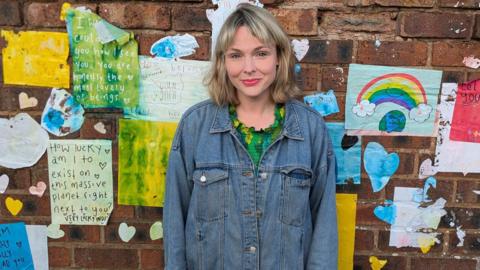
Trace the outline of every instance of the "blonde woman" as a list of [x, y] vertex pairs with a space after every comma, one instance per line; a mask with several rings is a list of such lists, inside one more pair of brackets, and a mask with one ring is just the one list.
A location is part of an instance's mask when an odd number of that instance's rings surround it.
[[331, 144], [322, 117], [315, 111], [294, 99], [300, 93], [294, 82], [294, 60], [289, 40], [272, 15], [265, 10], [248, 4], [241, 4], [227, 19], [219, 34], [212, 59], [212, 69], [206, 80], [212, 99], [193, 106], [183, 116], [177, 130], [170, 154], [164, 212], [164, 243], [167, 269], [256, 269], [269, 270], [320, 269], [337, 270], [337, 231], [335, 197], [335, 160]]

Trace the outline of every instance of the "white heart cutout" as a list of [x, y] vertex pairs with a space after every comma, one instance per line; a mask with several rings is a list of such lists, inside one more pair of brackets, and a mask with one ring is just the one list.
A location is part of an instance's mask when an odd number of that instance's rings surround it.
[[123, 242], [128, 242], [132, 239], [136, 232], [136, 228], [132, 226], [128, 226], [125, 222], [122, 222], [119, 227], [118, 232], [120, 237]]
[[98, 132], [102, 134], [106, 134], [107, 131], [106, 130], [105, 126], [103, 122], [99, 122], [94, 125], [94, 129]]
[[299, 62], [300, 61], [301, 61], [307, 53], [309, 48], [309, 40], [307, 39], [298, 40], [294, 39], [293, 41], [292, 39], [292, 44], [295, 56]]
[[19, 95], [18, 100], [19, 98], [19, 105], [20, 109], [23, 109], [32, 107], [36, 107], [38, 104], [38, 100], [34, 97], [29, 97], [25, 92], [21, 92]]
[[3, 194], [6, 190], [8, 186], [9, 182], [9, 178], [8, 175], [4, 174], [0, 176], [0, 193], [2, 193]]
[[65, 234], [65, 232], [64, 231], [60, 229], [60, 225], [58, 224], [49, 224], [47, 228], [47, 236], [50, 238], [54, 239], [58, 239], [64, 236]]
[[432, 160], [430, 159], [425, 159], [421, 164], [419, 170], [419, 179], [424, 179], [430, 176], [436, 175], [438, 168], [432, 165]]

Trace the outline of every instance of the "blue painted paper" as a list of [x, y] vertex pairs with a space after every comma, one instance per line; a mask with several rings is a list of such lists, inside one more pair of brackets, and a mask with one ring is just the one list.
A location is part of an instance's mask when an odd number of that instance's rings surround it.
[[357, 136], [347, 136], [344, 127], [344, 123], [331, 123], [326, 123], [326, 124], [330, 138], [331, 138], [336, 159], [337, 167], [337, 177], [336, 184], [345, 184], [349, 181], [353, 181], [354, 184], [360, 184], [361, 174], [361, 139]]
[[57, 136], [64, 136], [77, 131], [81, 128], [84, 120], [84, 109], [75, 99], [75, 98], [66, 91], [62, 89], [53, 88], [49, 99], [47, 102], [42, 115], [41, 122], [41, 126], [51, 133]]
[[183, 35], [167, 36], [157, 41], [151, 46], [150, 53], [155, 56], [161, 58], [167, 59], [171, 59], [178, 58], [190, 55], [195, 53], [195, 49], [199, 47], [198, 43], [194, 37], [188, 34]]
[[428, 197], [428, 191], [430, 188], [431, 187], [436, 188], [437, 182], [435, 178], [433, 177], [428, 177], [425, 181], [423, 189], [419, 189], [419, 193], [418, 191], [414, 196], [413, 201], [420, 203], [423, 202], [429, 202], [433, 201]]
[[306, 96], [304, 98], [304, 102], [308, 105], [313, 108], [317, 111], [323, 116], [327, 116], [331, 114], [339, 112], [339, 108], [337, 102], [336, 97], [333, 90], [329, 90], [328, 92], [324, 93], [320, 93], [312, 95]]
[[385, 203], [386, 206], [377, 206], [374, 210], [374, 215], [381, 220], [386, 222], [390, 224], [394, 224], [395, 223], [396, 213], [396, 205], [390, 200], [386, 200]]
[[364, 154], [364, 167], [366, 171], [370, 178], [372, 187], [374, 192], [377, 192], [384, 188], [390, 179], [391, 176], [395, 173], [398, 168], [400, 159], [398, 153], [388, 153], [379, 143], [371, 142], [367, 144]]
[[0, 224], [0, 269], [5, 270], [19, 270], [17, 269], [33, 270], [34, 266], [31, 253], [25, 224], [22, 222], [17, 223]]

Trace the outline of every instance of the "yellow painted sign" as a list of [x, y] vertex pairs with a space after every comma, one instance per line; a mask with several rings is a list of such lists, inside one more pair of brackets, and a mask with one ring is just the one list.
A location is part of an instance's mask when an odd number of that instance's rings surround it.
[[353, 269], [353, 261], [355, 241], [356, 208], [357, 198], [357, 194], [346, 194], [340, 193], [336, 195], [337, 216], [338, 228], [338, 241], [339, 245], [338, 256], [338, 270], [349, 270]]

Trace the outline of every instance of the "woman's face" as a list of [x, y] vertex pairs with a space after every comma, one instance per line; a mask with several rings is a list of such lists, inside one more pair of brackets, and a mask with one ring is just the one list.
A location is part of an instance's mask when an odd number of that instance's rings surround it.
[[227, 50], [225, 56], [225, 62], [228, 78], [237, 90], [237, 96], [240, 102], [255, 99], [260, 99], [270, 97], [269, 88], [274, 80], [276, 75], [276, 70], [278, 62], [276, 50], [274, 46], [265, 44], [251, 34], [249, 29], [244, 26], [240, 26], [236, 31], [233, 42]]

